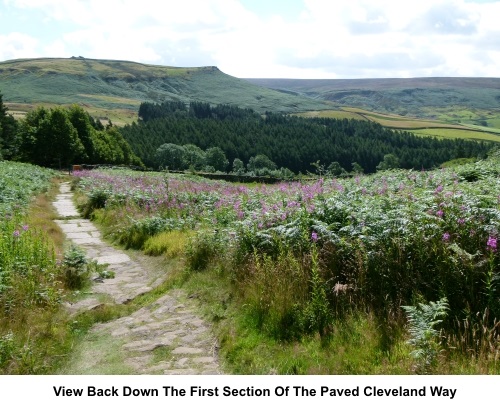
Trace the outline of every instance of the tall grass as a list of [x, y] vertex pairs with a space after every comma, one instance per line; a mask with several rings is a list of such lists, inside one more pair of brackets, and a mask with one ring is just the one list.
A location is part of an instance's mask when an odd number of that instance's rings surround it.
[[173, 231], [162, 232], [151, 237], [144, 242], [144, 252], [149, 255], [155, 256], [164, 255], [167, 257], [172, 258], [178, 257], [184, 254], [188, 244], [189, 238], [193, 236], [193, 232], [188, 231], [172, 230]]
[[61, 307], [61, 303], [71, 293], [67, 287], [80, 287], [81, 285], [69, 285], [68, 271], [76, 263], [70, 263], [68, 253], [64, 256], [64, 238], [61, 231], [53, 222], [55, 216], [52, 211], [51, 200], [57, 192], [58, 186], [55, 172], [35, 166], [13, 162], [0, 162], [0, 265], [0, 374], [40, 374], [53, 372], [71, 348], [73, 340], [72, 323], [68, 321], [66, 313]]
[[[192, 235], [184, 247], [187, 268], [194, 280], [201, 280], [208, 285], [208, 277], [216, 277], [228, 291], [221, 302], [212, 301], [220, 320], [227, 319], [226, 312], [234, 305], [242, 324], [253, 329], [261, 338], [288, 344], [317, 339], [327, 346], [334, 340], [337, 326], [355, 319], [369, 319], [377, 327], [373, 345], [388, 359], [401, 349], [407, 339], [407, 315], [403, 307], [424, 305], [446, 298], [449, 305], [449, 314], [439, 326], [446, 358], [475, 356], [487, 370], [496, 370], [497, 323], [500, 318], [499, 295], [500, 256], [497, 249], [500, 215], [499, 155], [493, 154], [490, 159], [431, 172], [391, 171], [348, 179], [319, 179], [313, 183], [291, 183], [251, 188], [176, 176], [168, 177], [168, 189], [164, 177], [147, 174], [97, 172], [81, 174], [80, 188], [89, 195], [99, 189], [109, 190], [109, 196], [105, 207], [94, 211], [99, 218], [113, 218], [110, 222], [124, 224], [118, 232], [124, 242], [138, 239], [137, 247], [147, 247], [149, 253], [159, 252], [172, 241], [173, 230]], [[436, 371], [452, 370], [437, 366]], [[488, 313], [486, 319], [475, 315]]]
[[[39, 373], [46, 369], [48, 359], [45, 355], [53, 351], [61, 342], [56, 340], [49, 343], [47, 338], [59, 335], [61, 325], [57, 325], [55, 314], [64, 295], [64, 291], [60, 276], [60, 272], [53, 243], [46, 232], [33, 224], [39, 225], [47, 218], [44, 213], [34, 220], [27, 215], [28, 207], [34, 195], [48, 190], [50, 186], [50, 179], [56, 174], [52, 171], [26, 164], [10, 162], [0, 162], [0, 188], [2, 188], [0, 202], [0, 369], [4, 374], [11, 373], [21, 374], [28, 373]], [[44, 201], [36, 200], [35, 212], [46, 211], [47, 207], [40, 211], [40, 205]]]
[[58, 272], [54, 250], [47, 238], [39, 232], [28, 227], [21, 216], [17, 215], [10, 219], [0, 224], [0, 229], [3, 235], [0, 241], [0, 300], [3, 305], [4, 314], [10, 314], [19, 308], [42, 305], [53, 306], [59, 302], [61, 296], [60, 291], [55, 281], [58, 277]]

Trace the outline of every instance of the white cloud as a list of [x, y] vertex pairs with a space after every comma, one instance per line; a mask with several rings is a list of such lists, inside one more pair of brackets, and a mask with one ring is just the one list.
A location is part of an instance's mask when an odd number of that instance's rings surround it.
[[5, 35], [0, 35], [0, 60], [5, 60], [22, 58], [28, 55], [34, 55], [31, 57], [36, 57], [40, 54], [37, 51], [38, 40], [28, 35], [16, 32]]
[[15, 54], [30, 57], [39, 55], [58, 56], [80, 55], [93, 58], [126, 59], [142, 62], [186, 66], [216, 65], [228, 74], [241, 77], [385, 77], [448, 75], [477, 75], [500, 76], [499, 58], [500, 28], [497, 20], [500, 13], [500, 1], [489, 3], [476, 3], [464, 0], [421, 0], [414, 2], [395, 2], [391, 0], [304, 0], [302, 12], [293, 19], [288, 14], [260, 16], [245, 8], [238, 0], [185, 0], [181, 1], [129, 0], [4, 0], [6, 10], [35, 10], [43, 15], [44, 27], [62, 30], [48, 41], [29, 41], [30, 36], [25, 36], [21, 45], [0, 48], [0, 56], [6, 59]]

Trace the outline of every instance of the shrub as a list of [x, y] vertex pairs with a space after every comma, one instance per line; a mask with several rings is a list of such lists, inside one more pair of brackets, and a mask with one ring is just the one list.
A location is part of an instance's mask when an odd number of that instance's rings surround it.
[[84, 204], [79, 208], [82, 210], [82, 214], [85, 218], [89, 218], [90, 216], [95, 210], [100, 209], [105, 207], [107, 202], [110, 197], [110, 191], [103, 189], [97, 189], [91, 190]]
[[220, 260], [224, 257], [225, 247], [222, 238], [218, 231], [213, 232], [202, 232], [200, 233], [188, 243], [186, 251], [187, 263], [188, 268], [195, 271], [201, 271], [206, 270], [218, 260]]
[[74, 290], [83, 288], [88, 282], [90, 275], [89, 263], [83, 250], [77, 246], [72, 244], [64, 253], [63, 266], [63, 273], [64, 283], [67, 288]]

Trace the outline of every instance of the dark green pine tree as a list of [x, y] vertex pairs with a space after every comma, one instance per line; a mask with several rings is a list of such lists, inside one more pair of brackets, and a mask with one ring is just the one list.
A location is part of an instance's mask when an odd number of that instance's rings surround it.
[[85, 153], [85, 149], [82, 143], [78, 137], [78, 133], [69, 120], [66, 110], [59, 107], [49, 110], [42, 107], [28, 113], [21, 124], [19, 132], [21, 141], [20, 150], [22, 160], [43, 166], [62, 168], [73, 162], [76, 157], [81, 156]]
[[44, 165], [62, 168], [73, 162], [76, 157], [84, 155], [85, 149], [78, 136], [78, 133], [71, 123], [66, 112], [63, 108], [53, 108], [50, 113], [49, 120], [43, 120], [39, 129], [40, 135], [38, 143], [39, 149], [44, 151], [45, 158]]
[[3, 96], [0, 92], [0, 159], [11, 159], [16, 156], [18, 151], [17, 132], [17, 122], [11, 114], [8, 114], [8, 109], [3, 102]]
[[68, 117], [72, 125], [76, 130], [79, 138], [84, 147], [84, 153], [79, 156], [75, 156], [76, 161], [83, 163], [95, 163], [95, 151], [94, 140], [96, 131], [92, 124], [90, 115], [78, 105], [73, 105], [68, 110]]

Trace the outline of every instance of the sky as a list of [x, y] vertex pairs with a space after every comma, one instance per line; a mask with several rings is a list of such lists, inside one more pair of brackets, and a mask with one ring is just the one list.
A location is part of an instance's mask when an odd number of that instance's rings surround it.
[[225, 73], [239, 78], [303, 78], [316, 79], [459, 76], [472, 77], [500, 77], [500, 1], [466, 0], [202, 0], [0, 0], [0, 61], [22, 58], [83, 56], [87, 58], [127, 60], [149, 64], [187, 67], [202, 66], [216, 66]]

